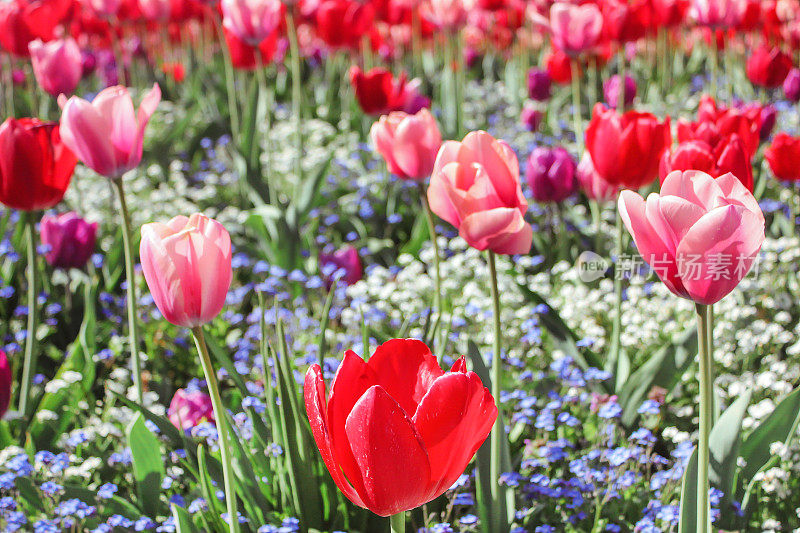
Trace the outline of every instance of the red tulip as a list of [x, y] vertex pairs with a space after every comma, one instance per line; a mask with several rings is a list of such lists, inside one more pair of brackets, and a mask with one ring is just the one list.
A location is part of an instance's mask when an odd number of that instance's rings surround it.
[[674, 151], [664, 153], [660, 167], [660, 179], [662, 183], [668, 174], [676, 170], [700, 170], [715, 178], [728, 173], [733, 173], [751, 193], [754, 185], [751, 160], [742, 141], [737, 134], [732, 134], [719, 142], [713, 147], [701, 140], [692, 140], [680, 143]]
[[43, 122], [34, 118], [25, 118], [19, 119], [9, 118], [0, 127], [0, 203], [13, 208], [28, 211], [46, 209], [52, 207], [61, 201], [69, 184], [77, 161], [75, 155], [65, 146], [60, 137], [58, 124], [54, 122]]
[[800, 180], [800, 137], [793, 137], [783, 131], [776, 135], [771, 144], [764, 152], [764, 156], [776, 178], [783, 181], [796, 181]]
[[[570, 58], [563, 52], [559, 50], [555, 50], [545, 58], [545, 67], [552, 80], [561, 84], [569, 84], [572, 80], [572, 64]], [[582, 71], [578, 71], [579, 77]]]
[[677, 135], [678, 142], [696, 139], [704, 141], [711, 146], [716, 146], [721, 139], [736, 132], [744, 144], [750, 159], [754, 156], [760, 143], [761, 115], [761, 106], [753, 106], [746, 108], [733, 108], [718, 107], [714, 99], [706, 94], [701, 100], [698, 110], [698, 120], [692, 123], [682, 120], [678, 120]]
[[430, 100], [419, 92], [419, 80], [408, 81], [404, 72], [399, 79], [395, 79], [390, 71], [380, 67], [376, 67], [365, 73], [358, 66], [353, 66], [350, 71], [350, 80], [359, 104], [364, 112], [371, 115], [380, 115], [387, 114], [393, 111], [402, 111], [412, 114], [430, 106]]
[[0, 2], [0, 43], [5, 50], [14, 55], [25, 57], [29, 55], [28, 44], [37, 38], [47, 42], [55, 37], [55, 29], [61, 18], [66, 15], [66, 10], [62, 10], [63, 2], [35, 2], [27, 3], [15, 1]]
[[630, 110], [621, 115], [601, 104], [595, 104], [592, 119], [586, 131], [586, 149], [590, 154], [596, 171], [608, 182], [627, 188], [636, 189], [648, 183], [657, 177], [660, 159], [671, 143], [671, 137], [669, 116], [664, 122], [659, 122], [655, 115]]
[[340, 48], [345, 47], [356, 48], [360, 46], [362, 37], [367, 34], [373, 24], [374, 10], [370, 4], [364, 4], [351, 0], [322, 0], [316, 11], [316, 27], [319, 37], [329, 46], [333, 48]]
[[671, 27], [679, 25], [685, 20], [689, 7], [689, 0], [652, 0], [653, 15], [655, 19], [655, 23], [662, 27]]
[[647, 0], [634, 0], [630, 3], [626, 0], [607, 0], [603, 5], [603, 28], [607, 39], [621, 43], [632, 42], [643, 38], [651, 23], [652, 15]]
[[755, 85], [770, 88], [778, 87], [782, 85], [793, 65], [790, 56], [778, 48], [772, 48], [765, 44], [757, 48], [753, 54], [748, 58], [746, 65], [746, 72], [749, 80]]
[[[232, 65], [238, 69], [247, 70], [251, 70], [255, 69], [260, 60], [264, 62], [272, 61], [277, 51], [279, 34], [277, 31], [272, 33], [260, 43], [257, 49], [239, 38], [227, 29], [223, 28], [225, 39], [230, 52]], [[256, 50], [258, 49], [261, 57], [257, 57]]]
[[464, 359], [459, 359], [448, 372], [443, 372], [424, 342], [410, 339], [393, 339], [381, 345], [367, 362], [351, 351], [347, 351], [334, 379], [326, 403], [326, 390], [320, 366], [315, 364], [307, 371], [304, 387], [305, 404], [313, 435], [326, 466], [338, 488], [352, 502], [381, 516], [388, 516], [417, 507], [441, 495], [453, 485], [488, 435], [497, 416], [495, 401], [475, 373], [467, 371]]
[[4, 416], [10, 404], [11, 396], [12, 377], [10, 365], [7, 357], [4, 351], [0, 348], [0, 419]]

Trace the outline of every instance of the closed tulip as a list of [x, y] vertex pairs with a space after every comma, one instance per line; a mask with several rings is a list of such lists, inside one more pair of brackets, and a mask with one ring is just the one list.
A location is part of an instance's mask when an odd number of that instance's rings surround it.
[[31, 2], [9, 1], [0, 2], [0, 44], [4, 50], [16, 56], [25, 57], [29, 55], [29, 43], [37, 38], [47, 42], [55, 37], [55, 29], [70, 7], [64, 7], [64, 2], [52, 0], [46, 3], [42, 2]]
[[[619, 103], [621, 86], [619, 75], [615, 75], [604, 82], [603, 87], [605, 101], [611, 108], [616, 109]], [[626, 108], [632, 105], [637, 92], [637, 88], [635, 80], [630, 75], [625, 75], [624, 100], [624, 104]]]
[[139, 9], [146, 19], [153, 21], [167, 21], [170, 17], [172, 5], [172, 0], [138, 0]]
[[24, 118], [20, 119], [8, 118], [0, 127], [0, 203], [12, 208], [28, 211], [52, 208], [61, 201], [70, 182], [76, 163], [76, 157], [65, 144], [60, 136], [58, 123], [52, 122], [43, 122], [34, 118]]
[[794, 137], [782, 131], [776, 135], [771, 144], [764, 152], [764, 156], [773, 174], [778, 180], [787, 181], [800, 181], [800, 137]]
[[553, 45], [570, 56], [575, 56], [587, 51], [596, 45], [601, 35], [603, 27], [603, 19], [600, 9], [594, 4], [575, 5], [564, 2], [555, 2], [550, 9], [549, 27], [552, 35]]
[[577, 186], [576, 175], [576, 164], [571, 155], [562, 147], [549, 148], [545, 147], [536, 147], [528, 158], [526, 170], [526, 177], [534, 198], [539, 202], [562, 202], [576, 191]]
[[748, 59], [746, 63], [746, 74], [753, 85], [769, 88], [775, 88], [781, 86], [792, 68], [793, 64], [790, 56], [778, 48], [769, 46], [765, 44], [758, 47]]
[[438, 151], [442, 143], [442, 139], [436, 122], [432, 114], [425, 108], [412, 115], [404, 112], [395, 112], [382, 116], [378, 121], [374, 123], [370, 131], [370, 136], [374, 146], [384, 159], [390, 172], [403, 179], [416, 180], [424, 179], [431, 174]]
[[607, 181], [599, 175], [593, 165], [591, 157], [588, 152], [585, 152], [576, 170], [576, 176], [581, 188], [589, 199], [599, 202], [604, 202], [612, 199], [616, 197], [619, 191], [619, 187]]
[[527, 130], [533, 132], [537, 131], [543, 118], [543, 112], [540, 110], [534, 107], [526, 105], [523, 108], [520, 115], [520, 120]]
[[330, 48], [340, 48], [344, 47], [357, 48], [361, 45], [362, 37], [369, 32], [373, 24], [374, 10], [371, 4], [358, 2], [351, 0], [324, 0], [319, 5], [315, 14], [317, 34]]
[[764, 240], [765, 221], [757, 201], [734, 175], [726, 174], [716, 179], [700, 171], [674, 171], [663, 182], [660, 194], [651, 193], [646, 200], [633, 191], [622, 191], [619, 201], [620, 214], [641, 255], [673, 293], [699, 304], [708, 305], [714, 304], [732, 291], [749, 271]]
[[783, 86], [784, 95], [790, 101], [795, 103], [800, 102], [800, 69], [794, 67], [787, 75], [784, 81]]
[[453, 485], [488, 435], [497, 416], [495, 401], [476, 374], [466, 370], [464, 359], [459, 359], [448, 372], [443, 372], [424, 342], [410, 339], [393, 339], [381, 345], [367, 362], [351, 351], [347, 351], [327, 395], [321, 368], [316, 363], [307, 371], [304, 387], [305, 405], [314, 438], [326, 466], [337, 486], [350, 501], [381, 516], [388, 516], [417, 507], [441, 495]]
[[549, 99], [551, 95], [551, 89], [552, 81], [547, 71], [541, 69], [533, 68], [528, 71], [528, 77], [527, 81], [528, 85], [528, 92], [529, 98], [538, 101], [545, 101]]
[[751, 162], [743, 143], [737, 134], [731, 134], [712, 147], [702, 140], [693, 140], [682, 142], [671, 152], [665, 152], [662, 158], [660, 168], [660, 178], [662, 182], [668, 174], [676, 170], [700, 170], [716, 178], [727, 173], [731, 173], [739, 179], [748, 190], [752, 192], [754, 184]]
[[58, 101], [62, 108], [61, 125], [61, 134], [65, 144], [76, 154], [81, 161], [99, 174], [114, 179], [121, 177], [126, 172], [137, 167], [141, 160], [145, 129], [161, 98], [161, 90], [155, 83], [153, 87], [144, 97], [137, 112], [135, 112], [133, 102], [127, 88], [120, 86], [111, 87], [103, 90], [90, 102], [75, 96], [68, 99], [61, 97]]
[[652, 0], [653, 14], [657, 25], [663, 27], [673, 27], [679, 25], [684, 21], [690, 6], [688, 0]]
[[700, 25], [716, 29], [732, 27], [738, 25], [747, 10], [747, 4], [746, 0], [692, 0], [690, 11], [691, 17]]
[[61, 94], [72, 94], [81, 79], [83, 72], [83, 62], [81, 52], [75, 40], [69, 36], [65, 38], [45, 43], [40, 40], [32, 41], [29, 45], [32, 65], [35, 77], [41, 88], [51, 95], [57, 97]]
[[179, 326], [193, 328], [209, 322], [218, 315], [225, 303], [225, 299], [232, 280], [231, 243], [229, 234], [220, 223], [201, 214], [194, 214], [190, 217], [178, 216], [166, 223], [149, 223], [141, 227], [140, 255], [143, 273], [156, 305], [167, 321]]
[[732, 134], [737, 134], [744, 144], [749, 157], [752, 159], [758, 149], [760, 142], [760, 132], [762, 124], [762, 111], [760, 106], [741, 107], [743, 108], [718, 106], [712, 97], [705, 95], [701, 99], [697, 115], [697, 121], [691, 122], [679, 119], [677, 129], [677, 142], [684, 142], [688, 140], [702, 140], [712, 147], [717, 145], [722, 139]]
[[363, 269], [360, 257], [356, 248], [351, 245], [347, 245], [330, 254], [320, 253], [319, 258], [320, 269], [329, 287], [333, 284], [334, 280], [340, 279], [348, 286], [356, 283], [362, 279], [363, 273]]
[[0, 348], [0, 420], [4, 416], [7, 411], [10, 404], [11, 398], [12, 377], [11, 368], [5, 352]]
[[221, 0], [224, 27], [241, 39], [252, 46], [257, 46], [267, 37], [278, 28], [283, 19], [283, 4], [278, 0]]
[[79, 269], [84, 267], [94, 251], [96, 242], [98, 223], [88, 223], [76, 213], [70, 212], [55, 216], [49, 215], [43, 216], [40, 224], [41, 242], [50, 248], [45, 257], [50, 265], [56, 268], [67, 269], [74, 268]]
[[430, 100], [419, 92], [420, 81], [416, 79], [408, 81], [405, 73], [401, 74], [399, 78], [395, 78], [390, 71], [380, 67], [376, 67], [364, 73], [359, 67], [353, 66], [350, 71], [350, 80], [360, 107], [368, 115], [380, 115], [387, 114], [393, 111], [403, 111], [410, 114], [416, 113], [421, 109], [430, 107]]
[[471, 246], [479, 250], [490, 250], [499, 254], [522, 254], [530, 251], [532, 240], [532, 228], [524, 219], [527, 208], [527, 202], [522, 192], [519, 180], [519, 165], [516, 155], [506, 143], [495, 139], [485, 131], [476, 131], [468, 134], [462, 142], [448, 141], [442, 145], [436, 160], [427, 194], [429, 205], [434, 213], [459, 229], [459, 234]]
[[211, 399], [209, 395], [199, 390], [194, 390], [178, 389], [175, 393], [170, 403], [168, 410], [168, 418], [178, 429], [185, 430], [189, 430], [195, 427], [204, 421], [214, 422], [215, 420], [212, 403]]
[[621, 115], [615, 111], [596, 103], [591, 121], [586, 131], [586, 149], [590, 153], [595, 169], [607, 182], [627, 188], [637, 189], [657, 178], [660, 159], [671, 143], [671, 137], [669, 116], [661, 123], [654, 115], [635, 111], [628, 111]]

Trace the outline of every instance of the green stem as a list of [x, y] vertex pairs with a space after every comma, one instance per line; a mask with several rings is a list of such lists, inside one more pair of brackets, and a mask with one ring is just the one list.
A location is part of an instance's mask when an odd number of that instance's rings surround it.
[[292, 97], [294, 121], [296, 129], [295, 132], [296, 156], [295, 163], [296, 177], [299, 184], [303, 182], [302, 161], [304, 154], [304, 143], [302, 131], [302, 87], [300, 53], [295, 23], [291, 8], [286, 13], [287, 33], [289, 38], [290, 50], [290, 67], [292, 82]]
[[127, 291], [127, 308], [133, 379], [137, 402], [143, 406], [143, 388], [141, 379], [142, 367], [140, 357], [137, 323], [137, 296], [132, 245], [131, 228], [131, 222], [124, 191], [123, 179], [120, 177], [111, 181], [115, 187], [120, 205], [122, 221], [123, 245], [124, 249]]
[[698, 331], [698, 344], [700, 400], [699, 404], [700, 414], [699, 426], [697, 496], [697, 523], [696, 532], [701, 533], [711, 533], [709, 491], [709, 444], [713, 415], [713, 356], [710, 344], [709, 317], [711, 306], [696, 303], [696, 312]]
[[28, 413], [33, 378], [36, 367], [36, 360], [38, 355], [36, 333], [38, 326], [37, 300], [38, 282], [38, 271], [36, 263], [36, 218], [34, 212], [26, 212], [24, 215], [27, 228], [26, 237], [28, 277], [27, 300], [28, 311], [27, 324], [27, 332], [19, 404], [20, 413], [24, 418]]
[[617, 110], [622, 115], [625, 111], [625, 101], [627, 69], [627, 66], [625, 54], [625, 48], [623, 45], [620, 55], [619, 82], [619, 88]]
[[578, 147], [578, 158], [583, 154], [583, 142], [584, 144], [581, 107], [581, 102], [580, 87], [578, 78], [579, 74], [579, 66], [577, 60], [573, 59], [571, 62], [571, 67], [572, 73], [571, 78], [571, 83], [573, 107], [573, 127]]
[[713, 29], [711, 35], [711, 44], [712, 47], [711, 54], [712, 67], [711, 72], [711, 96], [717, 99], [719, 70], [719, 57], [718, 59], [719, 51], [715, 31]]
[[196, 326], [192, 331], [211, 398], [213, 411], [218, 433], [220, 450], [222, 460], [224, 484], [229, 529], [229, 533], [239, 533], [239, 527], [236, 495], [233, 488], [233, 476], [230, 450], [229, 445], [229, 432], [227, 415], [222, 403], [219, 390], [219, 385], [212, 364], [204, 337], [202, 326]]
[[421, 202], [425, 212], [428, 229], [434, 254], [435, 288], [436, 292], [434, 298], [436, 311], [441, 315], [443, 311], [442, 308], [442, 296], [440, 266], [440, 252], [437, 240], [434, 218], [426, 196], [426, 192], [421, 181], [418, 186]]
[[237, 104], [235, 96], [235, 84], [233, 67], [230, 53], [219, 16], [215, 15], [213, 18], [215, 28], [223, 55], [223, 59], [225, 66], [226, 90], [231, 123], [231, 132], [234, 142], [238, 147], [239, 137], [239, 116]]
[[618, 209], [616, 215], [615, 226], [616, 232], [615, 251], [614, 294], [615, 310], [613, 323], [611, 348], [609, 360], [607, 364], [609, 369], [615, 369], [620, 349], [622, 324], [622, 274], [616, 270], [621, 268], [621, 261], [623, 249], [624, 226]]
[[405, 533], [405, 512], [400, 512], [390, 516], [390, 533]]

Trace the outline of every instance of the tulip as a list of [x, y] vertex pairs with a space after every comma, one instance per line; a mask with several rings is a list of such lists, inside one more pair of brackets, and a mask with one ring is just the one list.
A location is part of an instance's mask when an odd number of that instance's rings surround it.
[[527, 203], [520, 186], [518, 160], [511, 148], [505, 143], [482, 131], [468, 133], [462, 142], [448, 141], [443, 144], [436, 159], [427, 196], [432, 211], [446, 221], [458, 228], [460, 236], [471, 246], [479, 250], [490, 250], [495, 253], [510, 255], [528, 253], [532, 242], [532, 228], [524, 219]]
[[607, 181], [599, 175], [593, 165], [591, 157], [588, 152], [584, 152], [583, 156], [576, 170], [576, 176], [581, 188], [589, 199], [599, 202], [604, 202], [615, 198], [619, 190], [618, 186], [614, 185]]
[[465, 21], [467, 14], [464, 0], [423, 0], [419, 7], [421, 15], [428, 21], [438, 28], [448, 32], [452, 32]]
[[756, 152], [760, 143], [760, 131], [762, 123], [762, 111], [760, 106], [752, 106], [745, 108], [726, 108], [717, 105], [713, 98], [706, 95], [701, 100], [698, 110], [698, 120], [692, 123], [682, 120], [678, 120], [677, 135], [678, 142], [683, 142], [689, 140], [702, 140], [712, 147], [717, 145], [721, 139], [731, 134], [735, 133], [740, 137], [746, 148], [748, 156], [752, 159]]
[[539, 101], [545, 101], [549, 99], [551, 95], [551, 79], [546, 70], [532, 68], [528, 73], [528, 94], [531, 99]]
[[673, 152], [664, 152], [660, 165], [659, 174], [662, 183], [668, 174], [676, 170], [700, 170], [716, 178], [727, 173], [731, 173], [738, 178], [749, 191], [753, 191], [754, 183], [751, 162], [743, 143], [737, 134], [733, 134], [720, 141], [713, 147], [701, 140], [691, 140], [680, 143]]
[[319, 260], [320, 269], [329, 287], [335, 279], [340, 279], [348, 286], [356, 283], [362, 279], [363, 273], [362, 263], [357, 250], [353, 245], [347, 245], [331, 254], [319, 253]]
[[698, 24], [712, 28], [724, 28], [736, 26], [742, 18], [746, 10], [746, 0], [692, 0], [692, 4], [690, 10], [690, 15]]
[[82, 3], [87, 5], [91, 9], [100, 17], [109, 18], [115, 16], [120, 10], [123, 0], [81, 0]]
[[45, 43], [40, 40], [32, 41], [29, 45], [32, 65], [35, 77], [41, 88], [51, 95], [57, 97], [61, 94], [71, 94], [77, 86], [83, 74], [83, 65], [81, 52], [75, 40], [70, 37]]
[[674, 294], [703, 305], [714, 304], [732, 291], [749, 271], [764, 240], [765, 220], [756, 199], [733, 174], [726, 174], [715, 179], [703, 171], [674, 171], [667, 176], [662, 185], [660, 194], [652, 193], [646, 200], [633, 191], [623, 191], [619, 200], [619, 208], [623, 221], [631, 234], [642, 257], [656, 272], [660, 278]]
[[221, 0], [221, 6], [223, 17], [223, 26], [232, 33], [252, 46], [257, 46], [267, 37], [278, 28], [284, 18], [282, 3], [278, 0]]
[[[614, 75], [603, 83], [604, 96], [606, 102], [611, 108], [616, 109], [620, 101], [620, 75]], [[637, 93], [637, 88], [635, 80], [630, 75], [625, 75], [624, 102], [626, 108], [631, 106]]]
[[172, 0], [138, 0], [139, 9], [147, 20], [165, 22], [170, 18]]
[[167, 320], [175, 325], [193, 328], [209, 322], [218, 315], [225, 303], [225, 299], [232, 280], [230, 235], [221, 224], [201, 214], [195, 214], [190, 217], [178, 216], [166, 223], [149, 223], [141, 227], [140, 256], [144, 275], [156, 305]]
[[279, 32], [273, 32], [256, 47], [251, 46], [246, 42], [240, 39], [226, 28], [223, 28], [224, 35], [230, 54], [232, 64], [234, 68], [245, 70], [254, 70], [259, 64], [273, 60], [278, 48], [278, 44]]
[[596, 4], [575, 5], [563, 2], [556, 2], [551, 6], [549, 24], [554, 46], [568, 55], [573, 57], [587, 51], [596, 45], [601, 35], [603, 27], [603, 17]]
[[783, 84], [783, 88], [785, 96], [790, 101], [795, 103], [800, 102], [800, 69], [794, 67], [788, 74]]
[[534, 198], [539, 202], [561, 202], [573, 194], [577, 188], [576, 173], [576, 163], [568, 152], [562, 147], [549, 148], [545, 147], [538, 147], [533, 150], [528, 159], [527, 164], [526, 176]]
[[442, 139], [435, 119], [427, 109], [422, 109], [413, 115], [400, 111], [395, 112], [382, 116], [378, 121], [374, 123], [370, 131], [370, 137], [376, 149], [383, 157], [390, 172], [403, 179], [414, 180], [421, 180], [431, 175], [437, 154], [442, 143]]
[[94, 251], [98, 226], [98, 223], [89, 223], [74, 212], [70, 212], [56, 216], [46, 215], [41, 218], [41, 242], [50, 248], [45, 257], [49, 264], [55, 268], [67, 269], [74, 268], [79, 269], [84, 267]]
[[195, 427], [204, 421], [214, 422], [215, 420], [212, 403], [210, 396], [199, 390], [194, 390], [178, 389], [175, 393], [170, 403], [168, 410], [168, 418], [178, 429], [185, 430], [189, 430]]
[[540, 110], [530, 106], [525, 106], [522, 111], [520, 117], [521, 123], [525, 126], [528, 131], [534, 132], [538, 129], [542, 119], [543, 119], [543, 114]]
[[800, 137], [793, 137], [783, 131], [776, 135], [771, 144], [764, 152], [764, 156], [773, 174], [778, 180], [787, 181], [800, 181], [800, 142]]
[[607, 0], [602, 3], [603, 27], [606, 39], [622, 44], [636, 41], [644, 37], [650, 23], [651, 16], [649, 0]]
[[[547, 72], [551, 79], [557, 83], [564, 84], [569, 84], [572, 80], [573, 73], [572, 70], [573, 65], [571, 62], [570, 57], [560, 50], [555, 50], [545, 58], [545, 64]], [[581, 74], [579, 70], [578, 74]]]
[[314, 363], [305, 376], [304, 391], [305, 405], [313, 436], [324, 462], [336, 485], [350, 501], [381, 516], [389, 516], [413, 509], [446, 492], [458, 478], [489, 433], [498, 414], [494, 399], [476, 374], [466, 370], [464, 359], [459, 359], [448, 372], [443, 372], [429, 349], [423, 342], [410, 339], [393, 339], [379, 346], [366, 363], [352, 351], [347, 351], [334, 379], [326, 402], [326, 388], [320, 366]]
[[143, 98], [138, 113], [134, 112], [133, 102], [127, 88], [120, 86], [110, 87], [100, 92], [91, 103], [76, 96], [67, 99], [63, 96], [59, 98], [59, 104], [62, 108], [61, 125], [61, 133], [65, 145], [72, 149], [81, 161], [99, 174], [115, 180], [131, 169], [136, 168], [141, 161], [145, 129], [161, 98], [161, 92], [157, 83], [153, 87]]
[[777, 110], [773, 104], [767, 104], [762, 107], [760, 112], [761, 126], [759, 132], [759, 141], [766, 141], [770, 136], [777, 122]]
[[608, 182], [627, 188], [636, 189], [648, 183], [657, 177], [660, 158], [671, 143], [671, 137], [669, 117], [662, 123], [652, 114], [633, 111], [627, 111], [622, 115], [600, 104], [595, 104], [592, 119], [586, 131], [586, 149], [590, 153], [595, 170]]
[[353, 66], [350, 71], [350, 80], [354, 90], [357, 101], [364, 112], [370, 115], [380, 115], [387, 114], [393, 111], [403, 111], [410, 114], [416, 113], [421, 109], [430, 107], [430, 100], [419, 92], [420, 81], [417, 79], [408, 81], [405, 72], [396, 80], [390, 72], [383, 68], [377, 67], [365, 73], [358, 66]]
[[66, 10], [62, 10], [61, 2], [54, 1], [46, 3], [34, 2], [5, 1], [0, 3], [0, 44], [8, 53], [21, 57], [27, 57], [29, 53], [29, 43], [37, 38], [47, 42], [55, 37], [55, 29], [65, 14]]
[[8, 118], [0, 127], [0, 203], [12, 208], [28, 211], [33, 211], [51, 208], [61, 201], [70, 182], [76, 162], [75, 156], [67, 147], [60, 135], [58, 123], [52, 122], [43, 122], [34, 118], [24, 118], [20, 119]]
[[340, 48], [344, 47], [357, 48], [361, 45], [362, 37], [367, 34], [372, 26], [375, 13], [371, 4], [358, 2], [351, 0], [324, 0], [319, 5], [316, 11], [316, 28], [319, 36], [330, 48]]
[[772, 48], [766, 45], [760, 45], [748, 59], [746, 65], [746, 73], [750, 81], [755, 85], [768, 88], [774, 88], [782, 85], [793, 66], [790, 56], [778, 48]]
[[684, 20], [689, 8], [689, 0], [652, 0], [653, 12], [657, 25], [663, 27], [672, 27], [680, 25]]
[[10, 364], [4, 351], [0, 348], [0, 420], [5, 414], [9, 407], [11, 399], [12, 377]]

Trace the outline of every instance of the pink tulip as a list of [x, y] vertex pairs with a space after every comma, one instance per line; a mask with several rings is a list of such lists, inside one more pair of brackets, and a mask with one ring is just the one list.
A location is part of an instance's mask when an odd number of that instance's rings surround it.
[[552, 35], [553, 44], [568, 55], [575, 56], [592, 48], [596, 45], [601, 35], [603, 27], [603, 19], [602, 14], [598, 7], [594, 4], [576, 5], [563, 2], [556, 2], [551, 6], [549, 24]]
[[81, 51], [76, 41], [70, 37], [45, 43], [38, 39], [29, 43], [28, 47], [30, 52], [32, 65], [35, 77], [41, 88], [51, 95], [57, 97], [61, 94], [71, 94], [77, 86], [82, 76], [83, 68]]
[[436, 121], [428, 109], [422, 109], [413, 115], [403, 112], [395, 112], [382, 116], [378, 121], [374, 123], [370, 131], [370, 136], [376, 149], [383, 157], [390, 172], [403, 179], [418, 180], [428, 177], [431, 173], [439, 149], [442, 143], [442, 139]]
[[61, 136], [65, 145], [73, 151], [82, 162], [98, 173], [109, 178], [119, 178], [126, 172], [138, 166], [141, 161], [145, 128], [162, 97], [158, 84], [154, 84], [153, 88], [146, 94], [137, 112], [135, 112], [133, 102], [127, 88], [120, 86], [109, 87], [100, 92], [91, 103], [75, 96], [68, 99], [62, 96], [58, 99], [62, 110], [60, 125]]
[[41, 242], [50, 248], [45, 257], [48, 263], [56, 268], [68, 269], [73, 268], [83, 268], [93, 253], [95, 248], [98, 225], [96, 222], [90, 224], [76, 213], [70, 212], [56, 216], [46, 215], [41, 218]]
[[176, 427], [182, 430], [188, 430], [195, 427], [204, 421], [214, 422], [215, 420], [211, 398], [204, 392], [197, 390], [188, 391], [185, 389], [178, 389], [175, 393], [170, 403], [168, 410], [168, 418]]
[[326, 285], [330, 288], [335, 280], [341, 279], [347, 285], [353, 285], [362, 279], [363, 273], [363, 269], [360, 257], [356, 248], [351, 245], [346, 245], [331, 254], [319, 253], [319, 260], [320, 269], [326, 282]]
[[591, 157], [587, 150], [584, 154], [577, 168], [576, 175], [581, 188], [589, 199], [600, 202], [604, 202], [612, 199], [616, 197], [619, 191], [619, 187], [610, 183], [601, 177], [594, 167]]
[[4, 351], [0, 348], [0, 419], [4, 416], [10, 404], [11, 397], [12, 377], [11, 368], [7, 357]]
[[698, 24], [713, 28], [723, 28], [736, 26], [742, 18], [747, 8], [747, 0], [692, 0], [692, 4], [690, 10], [690, 15]]
[[240, 39], [248, 43], [252, 46], [257, 46], [268, 36], [277, 29], [283, 18], [282, 3], [278, 0], [222, 0], [221, 5], [224, 27]]
[[81, 0], [81, 4], [86, 5], [98, 15], [107, 18], [116, 15], [122, 6], [122, 0]]
[[154, 21], [164, 21], [168, 20], [171, 14], [171, 4], [172, 0], [138, 0], [139, 8], [146, 19]]
[[622, 219], [631, 234], [642, 257], [655, 271], [668, 288], [677, 295], [705, 305], [714, 304], [732, 291], [750, 270], [765, 238], [765, 219], [755, 198], [735, 176], [729, 173], [715, 179], [702, 171], [673, 171], [663, 182], [660, 194], [651, 193], [646, 200], [633, 191], [626, 190], [621, 193], [618, 203]]
[[468, 134], [462, 142], [448, 141], [443, 144], [436, 159], [427, 196], [431, 209], [440, 217], [458, 228], [460, 236], [478, 250], [490, 250], [499, 254], [521, 254], [529, 252], [532, 241], [532, 228], [524, 219], [528, 204], [522, 193], [519, 178], [519, 165], [516, 155], [506, 143], [495, 139], [485, 131], [476, 131]]
[[446, 30], [452, 30], [456, 28], [465, 21], [467, 14], [463, 0], [424, 0], [419, 7], [420, 12], [423, 17], [439, 28]]
[[220, 223], [201, 214], [194, 214], [190, 217], [178, 216], [167, 223], [146, 223], [141, 229], [140, 255], [143, 273], [156, 305], [167, 320], [175, 325], [193, 328], [209, 322], [218, 315], [225, 303], [226, 296], [232, 280], [231, 243], [229, 234]]

